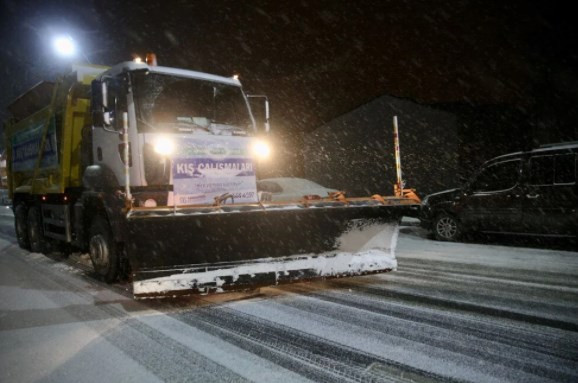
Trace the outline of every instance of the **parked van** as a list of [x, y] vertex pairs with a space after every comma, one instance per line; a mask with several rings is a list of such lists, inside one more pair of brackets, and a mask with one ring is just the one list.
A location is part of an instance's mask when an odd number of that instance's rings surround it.
[[421, 224], [432, 231], [436, 239], [450, 241], [457, 240], [464, 232], [478, 232], [549, 236], [578, 238], [578, 185], [577, 180], [578, 142], [545, 145], [531, 151], [508, 154], [494, 158], [486, 162], [475, 176], [461, 188], [441, 192], [426, 196], [422, 201], [420, 216]]

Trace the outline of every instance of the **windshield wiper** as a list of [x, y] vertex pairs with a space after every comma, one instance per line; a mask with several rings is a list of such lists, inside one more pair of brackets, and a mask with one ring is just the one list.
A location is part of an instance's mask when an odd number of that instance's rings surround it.
[[203, 130], [208, 132], [210, 131], [209, 127], [210, 125], [206, 127], [193, 121], [185, 121], [181, 120], [176, 122], [177, 128], [177, 129], [182, 130], [181, 125], [191, 126], [191, 127]]
[[[198, 129], [209, 132], [209, 128], [193, 122], [194, 121], [177, 121], [173, 122], [169, 122], [161, 123], [158, 124], [165, 127], [169, 126], [173, 127], [173, 129], [181, 131], [191, 131], [194, 129]], [[150, 123], [139, 117], [137, 120], [140, 123], [146, 126], [149, 130], [153, 131], [157, 131], [164, 130], [160, 126], [156, 126]], [[188, 126], [185, 128], [181, 125]]]

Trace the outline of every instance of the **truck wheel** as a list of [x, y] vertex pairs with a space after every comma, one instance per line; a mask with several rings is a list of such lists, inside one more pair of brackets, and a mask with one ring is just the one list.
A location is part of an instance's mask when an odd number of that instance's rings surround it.
[[110, 227], [107, 220], [101, 216], [97, 216], [93, 221], [90, 228], [89, 241], [89, 253], [94, 269], [99, 278], [108, 283], [111, 283], [117, 280], [119, 269], [119, 258], [116, 244], [113, 239]]
[[14, 218], [15, 216], [15, 231], [19, 247], [26, 250], [30, 250], [30, 244], [28, 239], [27, 210], [25, 204], [19, 204], [15, 209]]
[[458, 239], [461, 233], [459, 221], [453, 216], [445, 213], [442, 213], [436, 217], [433, 223], [433, 232], [434, 236], [437, 240], [444, 241], [454, 241]]
[[30, 251], [37, 253], [47, 253], [47, 244], [44, 238], [43, 229], [39, 212], [39, 208], [35, 207], [31, 207], [28, 211], [27, 218], [27, 228], [28, 238], [30, 246]]

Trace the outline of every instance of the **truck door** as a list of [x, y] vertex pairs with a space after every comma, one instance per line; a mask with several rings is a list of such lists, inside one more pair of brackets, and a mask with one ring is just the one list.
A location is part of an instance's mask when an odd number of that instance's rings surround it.
[[530, 159], [528, 167], [529, 173], [527, 179], [528, 185], [523, 197], [524, 201], [524, 227], [526, 232], [535, 234], [558, 235], [576, 235], [578, 224], [578, 193], [576, 179], [576, 154], [572, 153], [535, 156]]
[[[124, 149], [123, 138], [121, 134], [123, 126], [123, 113], [128, 111], [128, 92], [126, 84], [126, 75], [118, 78], [110, 77], [104, 80], [106, 87], [106, 94], [94, 97], [93, 103], [102, 103], [102, 112], [107, 112], [107, 118], [102, 118], [95, 124], [92, 132], [93, 156], [94, 164], [100, 165], [110, 170], [115, 176], [117, 181], [120, 185], [124, 185]], [[134, 124], [134, 120], [129, 127], [129, 135], [130, 147], [129, 151], [131, 158], [138, 158], [138, 146], [132, 143], [137, 142], [136, 135], [136, 129], [130, 128]], [[131, 166], [130, 181], [132, 185], [140, 185], [140, 176], [138, 172], [138, 166], [133, 167], [133, 161], [129, 160]]]
[[522, 211], [522, 203], [520, 186], [519, 182], [521, 159], [514, 159], [492, 164], [483, 169], [471, 184], [461, 201], [461, 219], [464, 225], [480, 231], [517, 232], [521, 229]]

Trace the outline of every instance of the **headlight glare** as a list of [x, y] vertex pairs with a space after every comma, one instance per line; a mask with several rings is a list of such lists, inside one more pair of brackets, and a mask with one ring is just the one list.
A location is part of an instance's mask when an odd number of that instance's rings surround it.
[[174, 151], [175, 147], [174, 142], [170, 139], [166, 137], [160, 137], [155, 141], [154, 146], [154, 152], [162, 156], [167, 156], [171, 155]]
[[269, 144], [266, 142], [262, 140], [258, 140], [253, 143], [253, 145], [252, 150], [255, 156], [260, 159], [265, 159], [269, 157], [271, 153], [271, 149]]

